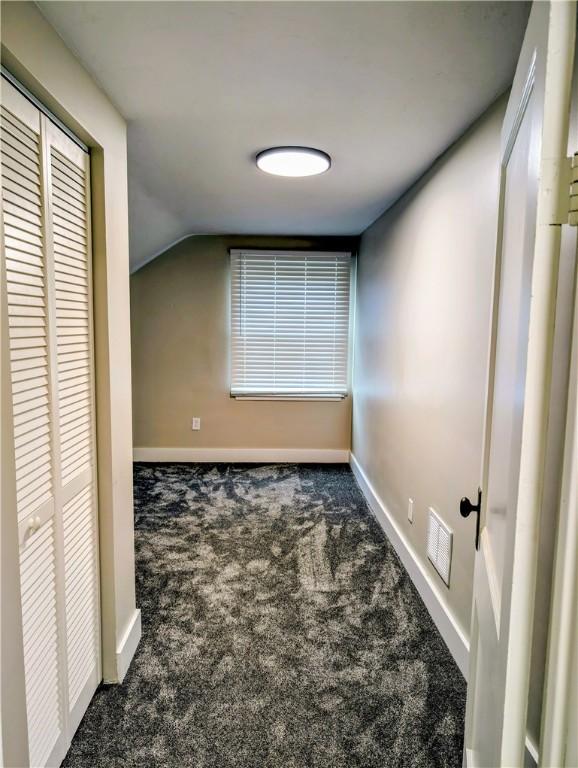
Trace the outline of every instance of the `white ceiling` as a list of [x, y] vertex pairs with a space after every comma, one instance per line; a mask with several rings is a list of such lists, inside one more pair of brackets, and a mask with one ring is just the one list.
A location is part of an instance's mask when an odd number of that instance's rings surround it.
[[[185, 235], [198, 233], [343, 235], [360, 233], [408, 187], [511, 82], [528, 12], [527, 3], [495, 2], [44, 2], [38, 7], [97, 80], [128, 121], [131, 260], [134, 269]], [[332, 154], [333, 168], [322, 176], [303, 179], [272, 178], [255, 169], [254, 153], [272, 145], [311, 145]]]

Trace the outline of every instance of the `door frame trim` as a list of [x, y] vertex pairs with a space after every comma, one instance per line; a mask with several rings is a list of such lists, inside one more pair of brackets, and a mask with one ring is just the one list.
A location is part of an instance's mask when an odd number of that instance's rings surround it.
[[[557, 538], [555, 545], [546, 667], [542, 706], [540, 754], [545, 765], [562, 765], [570, 764], [566, 753], [569, 725], [578, 715], [571, 707], [576, 707], [576, 696], [572, 701], [570, 681], [575, 678], [578, 655], [577, 607], [578, 603], [578, 553], [575, 544], [578, 533], [578, 256], [575, 256], [574, 271], [572, 330], [570, 343], [571, 353], [568, 377], [565, 429]], [[574, 64], [574, 80], [571, 111], [571, 126], [567, 154], [571, 156], [578, 148], [574, 139], [578, 134], [578, 56]], [[577, 255], [578, 229], [567, 227], [563, 237], [563, 249]]]

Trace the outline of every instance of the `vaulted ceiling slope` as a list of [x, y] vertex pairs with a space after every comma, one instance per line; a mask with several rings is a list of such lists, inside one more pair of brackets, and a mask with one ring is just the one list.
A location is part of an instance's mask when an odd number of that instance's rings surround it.
[[[510, 85], [528, 14], [527, 3], [492, 2], [43, 2], [37, 5], [128, 120], [131, 262], [134, 270], [183, 236], [198, 233], [345, 235], [361, 233]], [[288, 144], [316, 146], [333, 155], [333, 168], [322, 176], [298, 180], [270, 177], [255, 169], [254, 154], [265, 147]]]

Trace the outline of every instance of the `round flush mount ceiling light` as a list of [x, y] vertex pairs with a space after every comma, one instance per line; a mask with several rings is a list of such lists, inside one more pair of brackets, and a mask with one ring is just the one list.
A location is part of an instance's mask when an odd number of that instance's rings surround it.
[[304, 177], [316, 175], [323, 173], [331, 167], [331, 159], [328, 154], [318, 149], [296, 146], [284, 146], [271, 148], [260, 152], [256, 157], [256, 163], [259, 169], [270, 174], [288, 177]]

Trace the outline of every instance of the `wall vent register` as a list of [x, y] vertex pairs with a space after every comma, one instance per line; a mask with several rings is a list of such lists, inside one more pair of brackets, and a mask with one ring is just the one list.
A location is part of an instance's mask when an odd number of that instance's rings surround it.
[[428, 557], [447, 586], [449, 586], [450, 578], [453, 533], [447, 526], [431, 506], [428, 515], [428, 528], [427, 551]]
[[345, 397], [348, 390], [348, 360], [350, 329], [351, 254], [342, 252], [236, 251], [231, 251], [231, 321], [232, 325], [231, 394], [236, 397], [323, 398]]

